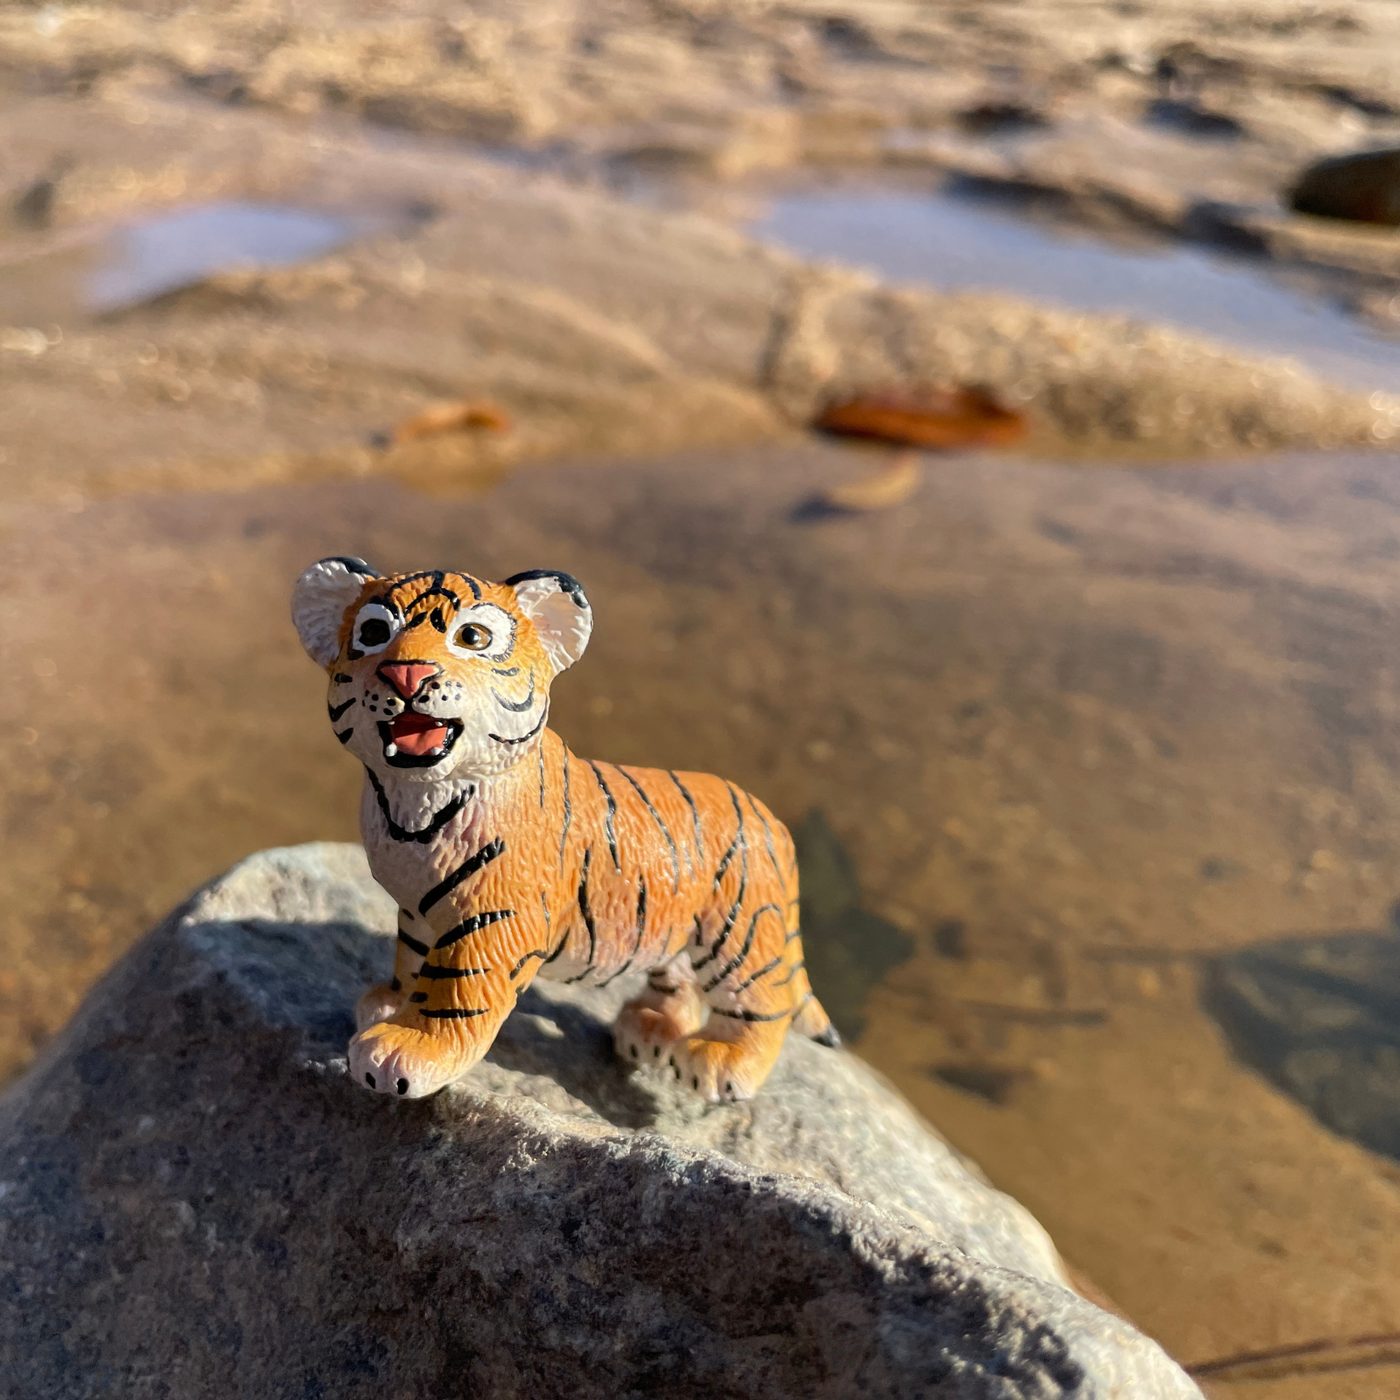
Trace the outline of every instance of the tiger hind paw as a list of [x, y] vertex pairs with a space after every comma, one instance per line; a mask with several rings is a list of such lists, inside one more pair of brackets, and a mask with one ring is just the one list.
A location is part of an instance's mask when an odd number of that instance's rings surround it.
[[710, 1104], [751, 1099], [762, 1085], [771, 1067], [771, 1057], [755, 1054], [751, 1047], [731, 1041], [712, 1038], [704, 1034], [693, 1034], [674, 1044], [667, 1054], [666, 1064], [675, 1081], [697, 1093]]
[[654, 977], [644, 992], [624, 1005], [613, 1027], [614, 1046], [619, 1057], [628, 1062], [657, 1066], [665, 1064], [672, 1046], [698, 1029], [705, 1019], [704, 1003], [693, 978], [674, 974], [670, 977]]

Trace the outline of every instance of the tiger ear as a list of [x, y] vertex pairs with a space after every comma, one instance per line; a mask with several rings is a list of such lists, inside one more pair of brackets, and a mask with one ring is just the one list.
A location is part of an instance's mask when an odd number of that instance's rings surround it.
[[566, 573], [549, 570], [532, 570], [512, 576], [504, 584], [514, 589], [519, 606], [533, 622], [556, 674], [566, 669], [580, 658], [589, 640], [592, 624], [590, 605], [578, 581]]
[[298, 579], [292, 594], [292, 619], [304, 647], [310, 657], [323, 667], [329, 666], [339, 655], [339, 633], [346, 609], [353, 603], [368, 580], [381, 576], [361, 559], [346, 557], [330, 557], [313, 564]]

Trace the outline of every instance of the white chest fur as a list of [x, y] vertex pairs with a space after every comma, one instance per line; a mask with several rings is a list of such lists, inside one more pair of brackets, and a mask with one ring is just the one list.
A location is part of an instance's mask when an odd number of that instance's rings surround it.
[[[475, 783], [416, 785], [407, 793], [386, 790], [367, 778], [362, 795], [360, 822], [363, 842], [374, 877], [402, 907], [417, 916], [422, 897], [490, 840], [488, 807]], [[445, 902], [430, 912], [429, 924], [453, 917], [450, 904]]]

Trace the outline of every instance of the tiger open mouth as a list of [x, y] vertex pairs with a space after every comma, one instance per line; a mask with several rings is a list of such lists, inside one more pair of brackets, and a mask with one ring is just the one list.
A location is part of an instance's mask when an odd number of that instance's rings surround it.
[[460, 720], [407, 712], [387, 721], [380, 721], [377, 726], [384, 748], [384, 757], [392, 766], [406, 768], [433, 766], [449, 754], [464, 725]]

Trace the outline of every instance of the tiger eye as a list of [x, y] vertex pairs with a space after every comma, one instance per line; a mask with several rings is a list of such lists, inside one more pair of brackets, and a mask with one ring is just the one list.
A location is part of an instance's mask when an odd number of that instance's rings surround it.
[[359, 633], [359, 639], [361, 646], [369, 647], [382, 645], [390, 639], [390, 626], [385, 620], [378, 618], [371, 618], [362, 623]]
[[478, 624], [470, 623], [462, 626], [456, 634], [455, 640], [458, 645], [471, 650], [483, 650], [491, 644], [491, 635], [488, 629]]

